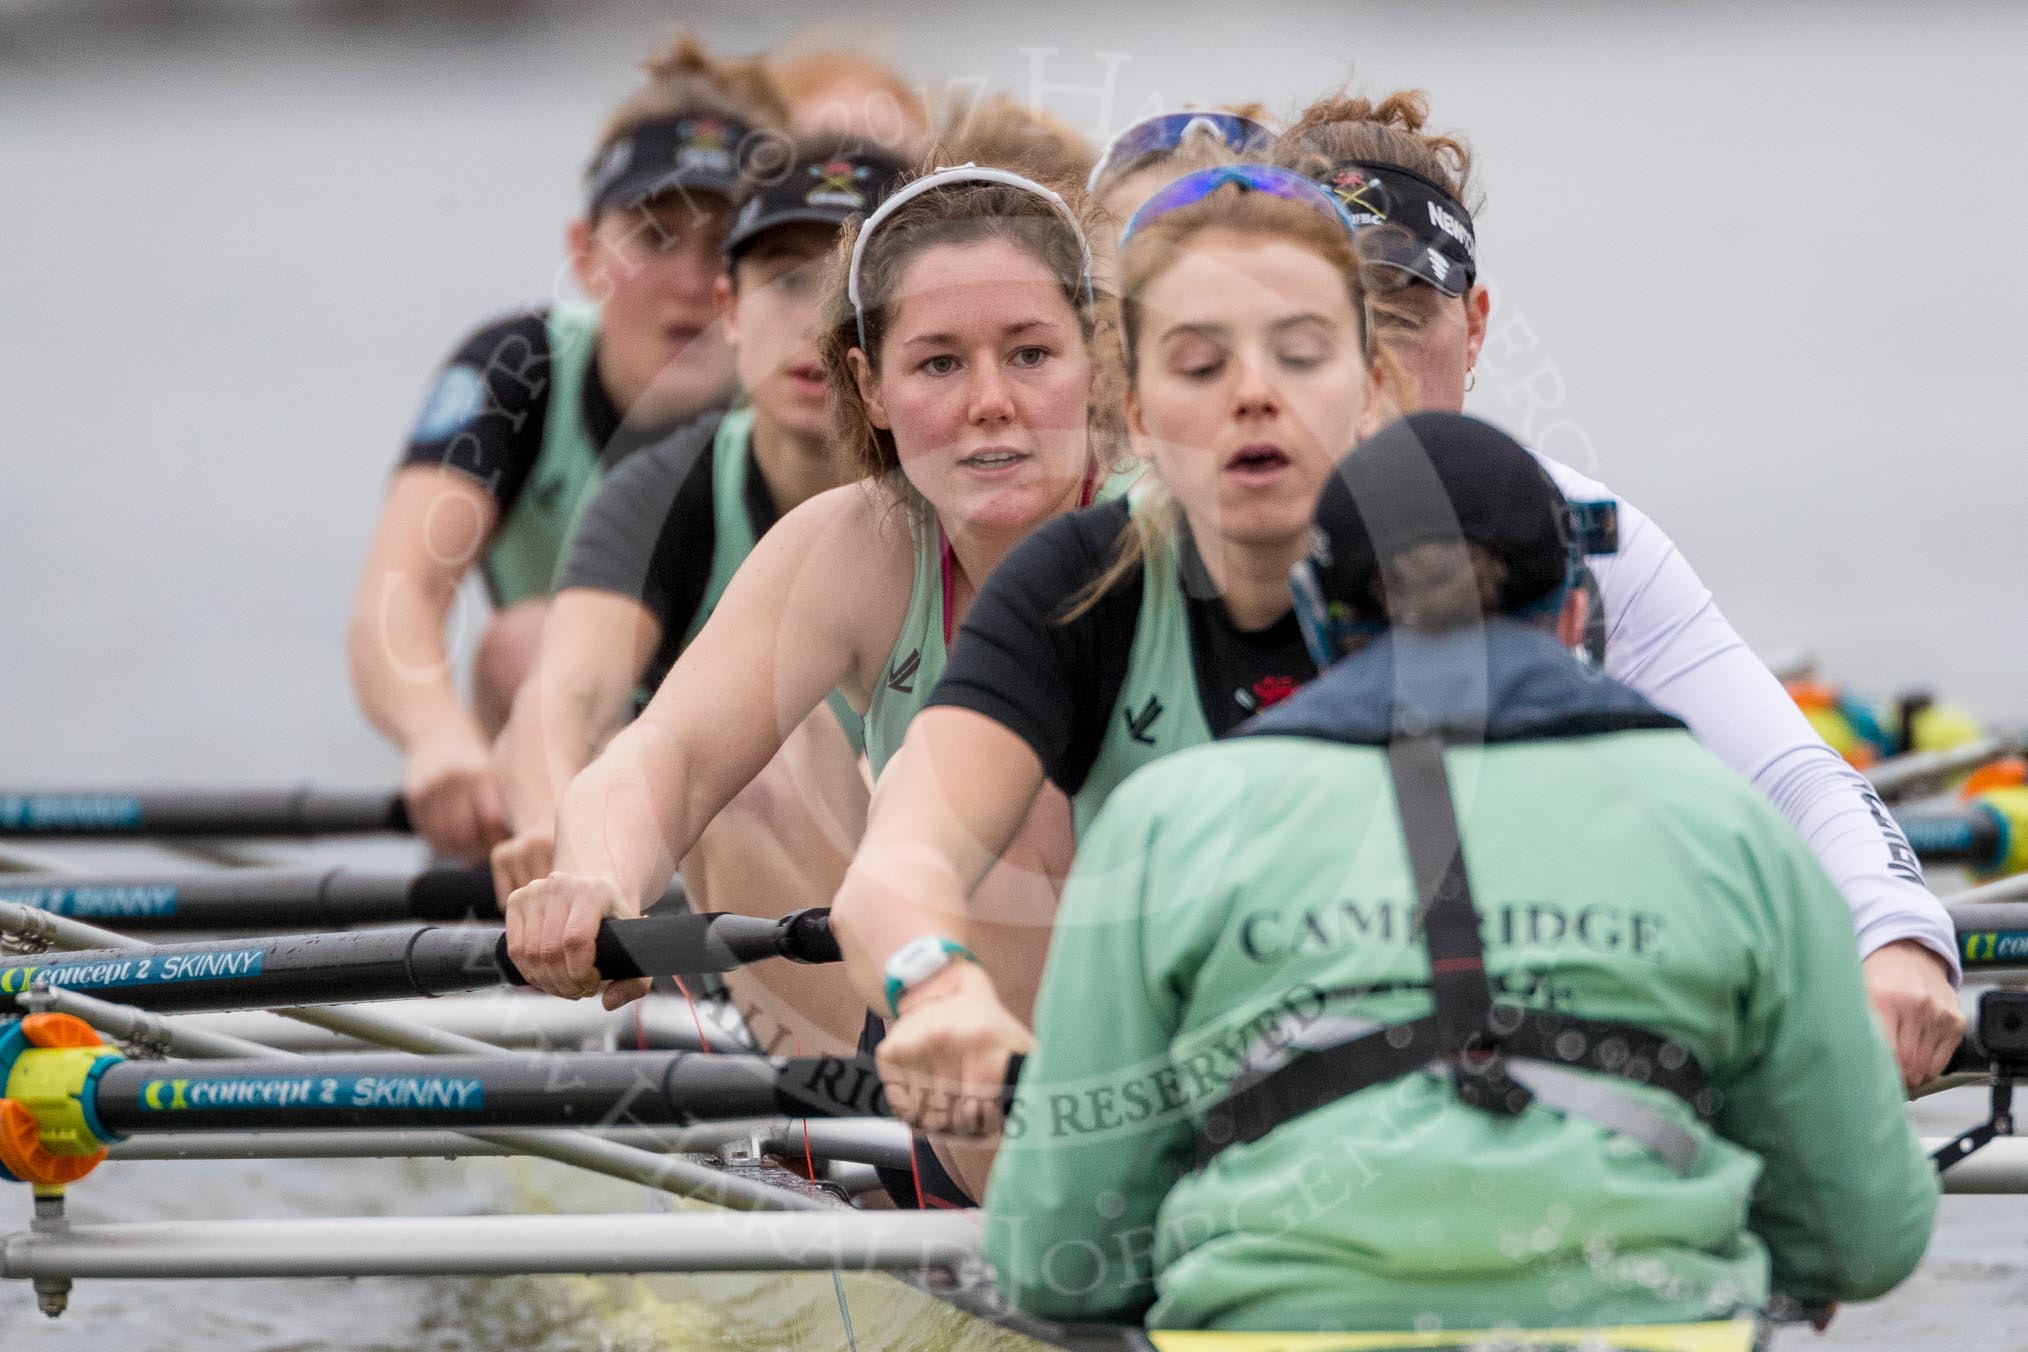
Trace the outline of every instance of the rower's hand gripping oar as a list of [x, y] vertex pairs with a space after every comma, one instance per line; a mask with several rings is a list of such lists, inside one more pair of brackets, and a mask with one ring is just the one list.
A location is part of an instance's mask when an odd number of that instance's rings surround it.
[[1974, 1033], [1967, 1035], [1943, 1072], [1945, 1076], [1983, 1072], [1989, 1076], [1990, 1102], [1988, 1120], [1955, 1137], [1930, 1155], [1939, 1174], [1958, 1164], [1995, 1139], [2015, 1132], [2011, 1106], [2014, 1082], [2028, 1074], [2028, 992], [1995, 988], [1981, 994]]
[[[502, 927], [423, 927], [85, 951], [0, 960], [0, 998], [24, 996], [38, 981], [95, 994], [143, 1009], [170, 1012], [342, 1003], [438, 995], [510, 983], [525, 984], [507, 954]], [[829, 929], [828, 910], [813, 908], [774, 921], [729, 914], [683, 914], [605, 921], [596, 936], [596, 963], [604, 979], [721, 972], [770, 957], [817, 964], [841, 960]]]
[[[805, 964], [842, 962], [842, 953], [829, 927], [829, 908], [811, 908], [793, 912], [777, 921], [761, 921], [735, 915], [686, 913], [602, 922], [595, 938], [594, 964], [602, 981], [658, 976], [727, 972], [759, 960], [778, 957]], [[494, 948], [501, 979], [516, 986], [529, 984], [509, 957], [504, 930]]]

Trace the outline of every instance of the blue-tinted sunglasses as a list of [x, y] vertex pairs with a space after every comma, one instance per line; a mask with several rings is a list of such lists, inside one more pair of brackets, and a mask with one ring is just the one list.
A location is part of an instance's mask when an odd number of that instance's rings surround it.
[[1195, 204], [1226, 185], [1237, 185], [1245, 191], [1259, 192], [1308, 205], [1338, 222], [1350, 235], [1356, 227], [1338, 199], [1305, 175], [1269, 165], [1242, 164], [1211, 167], [1183, 176], [1158, 191], [1132, 216], [1119, 238], [1122, 249], [1138, 230], [1160, 215]]
[[1228, 148], [1240, 154], [1264, 153], [1275, 137], [1271, 129], [1252, 119], [1232, 113], [1212, 111], [1182, 111], [1155, 115], [1131, 124], [1108, 142], [1087, 180], [1087, 191], [1093, 191], [1113, 167], [1131, 163], [1145, 156], [1174, 151], [1196, 127], [1211, 133]]

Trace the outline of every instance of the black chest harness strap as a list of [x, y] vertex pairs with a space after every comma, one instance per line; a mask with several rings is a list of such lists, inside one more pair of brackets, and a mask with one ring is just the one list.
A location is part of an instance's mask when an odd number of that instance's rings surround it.
[[1689, 1051], [1647, 1030], [1495, 1001], [1485, 968], [1479, 916], [1466, 874], [1440, 739], [1431, 735], [1399, 736], [1388, 745], [1388, 757], [1431, 967], [1432, 1014], [1326, 1041], [1318, 1027], [1272, 1044], [1266, 1056], [1252, 1059], [1229, 1093], [1207, 1110], [1199, 1143], [1199, 1166], [1232, 1145], [1258, 1141], [1281, 1123], [1368, 1088], [1429, 1068], [1444, 1066], [1460, 1101], [1495, 1115], [1516, 1116], [1532, 1102], [1632, 1138], [1684, 1175], [1695, 1166], [1698, 1140], [1672, 1118], [1598, 1077], [1607, 1075], [1664, 1089], [1686, 1101], [1703, 1120], [1715, 1113], [1718, 1099]]

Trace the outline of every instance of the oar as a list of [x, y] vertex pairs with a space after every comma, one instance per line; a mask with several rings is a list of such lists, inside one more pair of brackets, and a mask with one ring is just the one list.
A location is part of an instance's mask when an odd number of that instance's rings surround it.
[[[169, 1012], [343, 1003], [446, 994], [526, 981], [508, 957], [505, 930], [499, 926], [423, 927], [96, 950], [0, 960], [0, 997], [25, 996], [36, 982], [102, 994], [138, 1008]], [[841, 960], [826, 909], [809, 909], [771, 921], [730, 914], [674, 914], [603, 922], [596, 937], [595, 964], [605, 979], [722, 972], [771, 957], [816, 964]], [[23, 912], [0, 902], [0, 927], [16, 928]]]
[[1982, 872], [1997, 871], [2006, 861], [2011, 845], [2009, 824], [1995, 813], [1972, 806], [1915, 812], [1907, 811], [1896, 813], [1896, 820], [1917, 855], [1925, 865], [1961, 866]]
[[0, 838], [296, 837], [410, 832], [412, 826], [399, 793], [298, 788], [89, 790], [0, 792]]
[[265, 1060], [122, 1061], [106, 1068], [80, 1089], [78, 1101], [112, 1139], [139, 1134], [199, 1130], [335, 1128], [553, 1127], [597, 1124], [680, 1125], [730, 1118], [885, 1116], [887, 1103], [872, 1058], [813, 1057], [781, 1060], [746, 1054], [614, 1052], [512, 1057], [437, 1057], [424, 1063], [400, 1054], [339, 1055], [292, 1067]]
[[500, 912], [489, 870], [448, 867], [412, 872], [363, 872], [342, 868], [316, 870], [252, 868], [179, 875], [154, 873], [124, 875], [22, 874], [0, 875], [0, 900], [69, 917], [107, 921], [124, 930], [208, 929], [309, 927], [332, 928], [406, 920], [443, 921], [499, 918]]
[[[80, 1019], [39, 1012], [0, 1033], [0, 1079], [12, 1091], [0, 1115], [0, 1161], [20, 1180], [56, 1172], [89, 1172], [82, 1161], [114, 1142], [137, 1135], [215, 1131], [525, 1128], [598, 1125], [673, 1126], [752, 1118], [883, 1118], [891, 1116], [881, 1076], [871, 1055], [785, 1058], [740, 1053], [640, 1052], [417, 1057], [381, 1053], [310, 1058], [127, 1060]], [[1003, 1111], [1024, 1059], [1014, 1057], [1002, 1095]]]
[[2028, 791], [2016, 786], [1985, 790], [1958, 806], [1925, 811], [1901, 811], [1895, 817], [1914, 851], [1924, 863], [1963, 866], [1985, 875], [2028, 871]]
[[2028, 965], [2028, 901], [1955, 901], [1948, 907], [1957, 935], [1957, 942], [1962, 965], [1968, 970], [1999, 967], [2020, 968]]
[[1943, 751], [1907, 752], [1878, 762], [1862, 772], [1884, 800], [1893, 801], [1938, 788], [1954, 777], [1968, 773], [2017, 749], [2018, 742], [1983, 737], [1977, 741]]
[[[407, 920], [438, 922], [501, 918], [491, 873], [483, 868], [442, 867], [410, 872], [371, 872], [346, 869], [241, 868], [194, 874], [137, 873], [114, 875], [87, 875], [67, 873], [0, 874], [0, 901], [66, 916], [112, 923], [124, 932], [255, 929], [334, 929]], [[656, 905], [682, 907], [686, 901], [679, 877]]]
[[[575, 1131], [515, 1133], [514, 1137], [500, 1137], [526, 1153], [623, 1179], [648, 1187], [732, 1207], [812, 1209], [822, 1204], [744, 1178]], [[338, 1034], [421, 1055], [514, 1055], [488, 1043], [438, 1028], [411, 1024], [371, 1008], [343, 1006], [327, 1008], [277, 1008], [273, 1013]], [[0, 934], [17, 942], [41, 943], [67, 950], [111, 947], [125, 950], [146, 947], [133, 939], [72, 919], [0, 904]], [[145, 1015], [122, 1006], [107, 1006], [145, 1019]]]

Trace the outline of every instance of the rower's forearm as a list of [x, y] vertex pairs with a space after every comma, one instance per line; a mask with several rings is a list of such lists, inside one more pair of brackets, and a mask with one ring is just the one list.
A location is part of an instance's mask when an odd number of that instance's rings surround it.
[[1804, 839], [1850, 908], [1862, 960], [1889, 943], [1912, 939], [1937, 955], [1956, 984], [1961, 978], [1954, 927], [1944, 906], [1926, 887], [1918, 859], [1906, 838], [1867, 781], [1826, 746], [1820, 743], [1799, 745], [1761, 769], [1754, 782]]
[[594, 761], [598, 746], [623, 724], [624, 697], [613, 710], [591, 690], [567, 687], [561, 689], [545, 675], [524, 684], [500, 743], [501, 780], [508, 814], [517, 831], [554, 825], [564, 789]]
[[383, 588], [363, 587], [348, 632], [348, 659], [354, 690], [362, 710], [377, 729], [405, 750], [426, 738], [463, 723], [477, 736], [479, 726], [454, 689], [452, 662], [442, 634], [452, 601], [390, 576]]
[[870, 840], [858, 851], [832, 904], [831, 925], [845, 960], [849, 980], [870, 1009], [886, 1015], [886, 962], [896, 951], [922, 935], [939, 935], [969, 947], [971, 942], [964, 889], [949, 860], [924, 847], [894, 848]]
[[684, 758], [672, 738], [639, 723], [614, 739], [602, 754], [573, 779], [560, 798], [556, 821], [555, 872], [610, 878], [624, 895], [644, 901], [663, 892], [709, 816], [697, 821], [691, 809]]

